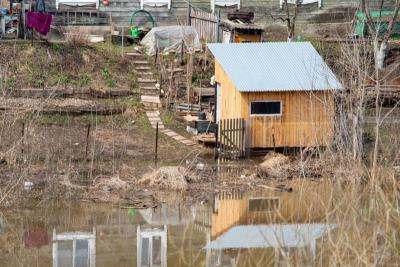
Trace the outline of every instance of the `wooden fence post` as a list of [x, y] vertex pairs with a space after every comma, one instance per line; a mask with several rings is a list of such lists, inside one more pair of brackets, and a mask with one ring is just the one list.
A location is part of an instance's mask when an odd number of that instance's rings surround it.
[[157, 167], [158, 153], [158, 137], [159, 125], [157, 121], [156, 126], [156, 130], [155, 145], [155, 164]]
[[89, 146], [89, 138], [91, 125], [90, 122], [87, 126], [86, 142], [85, 155], [85, 160], [87, 161], [88, 150]]
[[215, 136], [215, 142], [214, 159], [216, 160], [219, 156], [219, 139], [218, 134], [219, 136], [219, 130], [220, 124], [219, 121], [217, 125], [216, 123]]
[[245, 121], [244, 122], [244, 138], [245, 144], [244, 142], [245, 155], [247, 158], [250, 157], [251, 147], [250, 149], [251, 143], [250, 133], [251, 129], [251, 118]]
[[21, 137], [21, 153], [22, 157], [24, 153], [24, 147], [25, 131], [25, 122], [22, 122]]
[[220, 9], [218, 9], [217, 18], [217, 24], [216, 29], [217, 27], [216, 39], [216, 43], [219, 43], [220, 35], [220, 17], [221, 19]]

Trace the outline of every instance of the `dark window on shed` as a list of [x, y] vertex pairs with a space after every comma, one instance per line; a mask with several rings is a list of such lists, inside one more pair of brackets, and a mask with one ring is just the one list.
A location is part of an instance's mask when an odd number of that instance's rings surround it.
[[279, 210], [280, 206], [280, 199], [278, 198], [255, 198], [253, 199], [249, 199], [249, 211], [252, 212], [271, 212]]
[[281, 101], [258, 101], [254, 102], [251, 102], [251, 115], [272, 115], [270, 116], [277, 115], [281, 115], [282, 113], [282, 108]]

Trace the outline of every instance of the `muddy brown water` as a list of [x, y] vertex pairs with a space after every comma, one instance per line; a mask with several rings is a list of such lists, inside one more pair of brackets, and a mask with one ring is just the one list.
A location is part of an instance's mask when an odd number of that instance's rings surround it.
[[311, 183], [313, 191], [304, 191], [294, 185], [292, 192], [283, 192], [275, 190], [268, 190], [253, 192], [245, 192], [237, 190], [210, 194], [208, 198], [189, 207], [177, 199], [176, 194], [167, 195], [164, 203], [153, 209], [144, 209], [140, 210], [115, 204], [99, 204], [76, 202], [64, 202], [38, 203], [34, 208], [3, 211], [0, 215], [0, 266], [23, 266], [82, 267], [175, 266], [283, 266], [295, 262], [297, 266], [309, 266], [319, 255], [319, 250], [324, 244], [325, 237], [337, 227], [324, 221], [326, 209], [330, 204], [330, 198], [325, 183]]

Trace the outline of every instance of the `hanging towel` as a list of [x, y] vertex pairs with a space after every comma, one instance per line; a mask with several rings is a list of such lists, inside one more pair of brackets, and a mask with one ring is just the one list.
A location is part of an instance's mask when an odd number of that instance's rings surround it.
[[52, 20], [52, 16], [48, 14], [44, 13], [32, 12], [28, 12], [27, 15], [27, 27], [30, 28], [34, 28], [36, 31], [45, 36], [48, 34]]

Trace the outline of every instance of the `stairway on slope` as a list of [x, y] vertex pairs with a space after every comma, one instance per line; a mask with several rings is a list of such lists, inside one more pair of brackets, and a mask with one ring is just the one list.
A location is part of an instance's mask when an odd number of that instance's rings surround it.
[[154, 74], [149, 63], [142, 53], [135, 52], [127, 53], [126, 56], [132, 59], [134, 64], [137, 76], [137, 80], [140, 91], [141, 96], [141, 100], [144, 105], [146, 110], [155, 110], [161, 107], [161, 103], [159, 95], [160, 93], [156, 86], [157, 81], [154, 78]]

